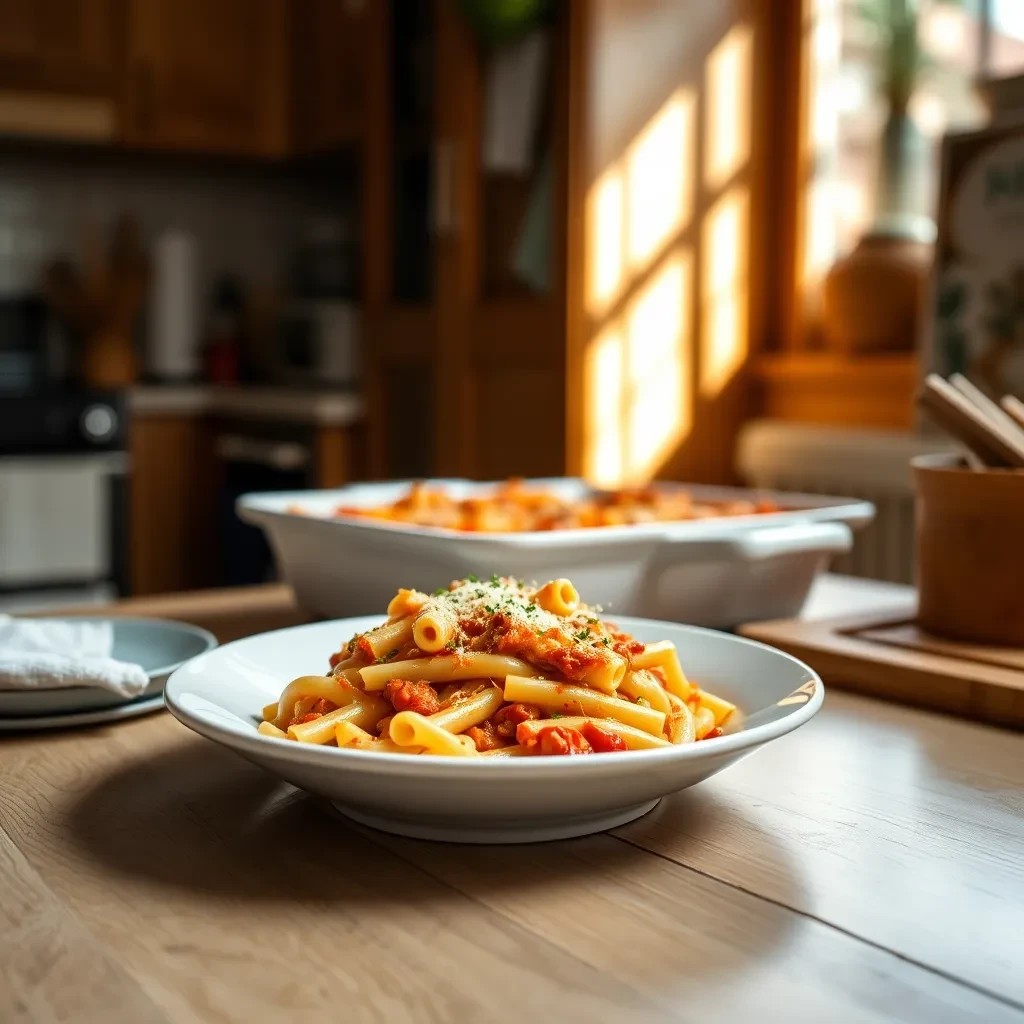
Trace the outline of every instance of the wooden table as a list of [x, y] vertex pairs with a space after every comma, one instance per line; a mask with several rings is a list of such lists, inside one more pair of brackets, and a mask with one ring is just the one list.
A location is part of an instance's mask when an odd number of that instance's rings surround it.
[[[469, 848], [398, 839], [349, 824], [226, 750], [195, 737], [165, 713], [101, 728], [0, 740], [0, 1021], [331, 1021], [335, 1022], [588, 1021], [1024, 1022], [1024, 739], [1018, 734], [833, 692], [814, 722], [703, 785], [668, 798], [651, 815], [608, 834], [540, 846]], [[120, 610], [194, 618], [228, 637], [296, 614], [283, 587], [141, 602]], [[844, 588], [831, 585], [830, 613]]]

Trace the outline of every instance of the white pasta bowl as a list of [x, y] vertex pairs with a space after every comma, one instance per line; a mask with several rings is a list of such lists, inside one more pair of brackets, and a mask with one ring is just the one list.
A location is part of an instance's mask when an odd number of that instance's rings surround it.
[[256, 732], [263, 706], [277, 700], [285, 685], [299, 675], [325, 673], [329, 656], [351, 635], [380, 624], [380, 615], [316, 623], [262, 634], [227, 644], [192, 660], [172, 674], [164, 695], [171, 714], [196, 732], [227, 747], [293, 785], [329, 800], [341, 813], [364, 825], [411, 837], [471, 843], [532, 842], [572, 837], [616, 827], [651, 811], [661, 797], [707, 779], [758, 748], [806, 723], [821, 707], [825, 690], [819, 677], [805, 664], [782, 652], [745, 639], [700, 628], [640, 619], [619, 618], [619, 624], [643, 642], [671, 639], [689, 678], [739, 705], [740, 715], [724, 736], [687, 745], [572, 757], [464, 758], [379, 753], [340, 749], [265, 737]]

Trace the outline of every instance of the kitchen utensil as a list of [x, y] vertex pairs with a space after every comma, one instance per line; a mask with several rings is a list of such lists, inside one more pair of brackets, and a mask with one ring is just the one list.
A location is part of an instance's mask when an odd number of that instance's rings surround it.
[[936, 374], [929, 374], [918, 396], [919, 403], [944, 430], [974, 453], [987, 467], [1024, 467], [1024, 439], [1009, 430], [954, 387]]
[[1024, 429], [1024, 403], [1014, 396], [1008, 395], [1002, 398], [1000, 404], [1004, 411], [1020, 426]]

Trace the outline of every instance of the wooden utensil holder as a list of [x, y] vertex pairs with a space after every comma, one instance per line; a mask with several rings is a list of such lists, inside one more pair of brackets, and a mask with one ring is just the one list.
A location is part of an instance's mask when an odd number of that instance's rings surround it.
[[922, 628], [935, 635], [976, 642], [1024, 647], [1024, 470], [969, 470], [957, 456], [924, 456], [914, 461], [913, 468], [917, 497], [917, 527], [919, 606], [918, 621]]

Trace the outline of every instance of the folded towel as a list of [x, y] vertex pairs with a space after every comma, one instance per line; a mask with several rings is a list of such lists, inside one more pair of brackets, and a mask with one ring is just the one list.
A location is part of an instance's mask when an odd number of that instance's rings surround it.
[[148, 685], [149, 675], [138, 665], [103, 657], [81, 657], [47, 653], [0, 652], [0, 690], [64, 688], [69, 687], [101, 687], [126, 698], [138, 696]]
[[73, 619], [15, 618], [3, 613], [0, 617], [0, 655], [15, 651], [25, 653], [53, 653], [85, 657], [110, 657], [113, 646], [113, 627], [111, 621], [80, 621]]
[[113, 624], [107, 620], [103, 622], [49, 619], [22, 619], [0, 614], [0, 690], [36, 689], [75, 687], [100, 687], [127, 698], [135, 697], [148, 686], [148, 674], [139, 666], [110, 658], [113, 647]]

